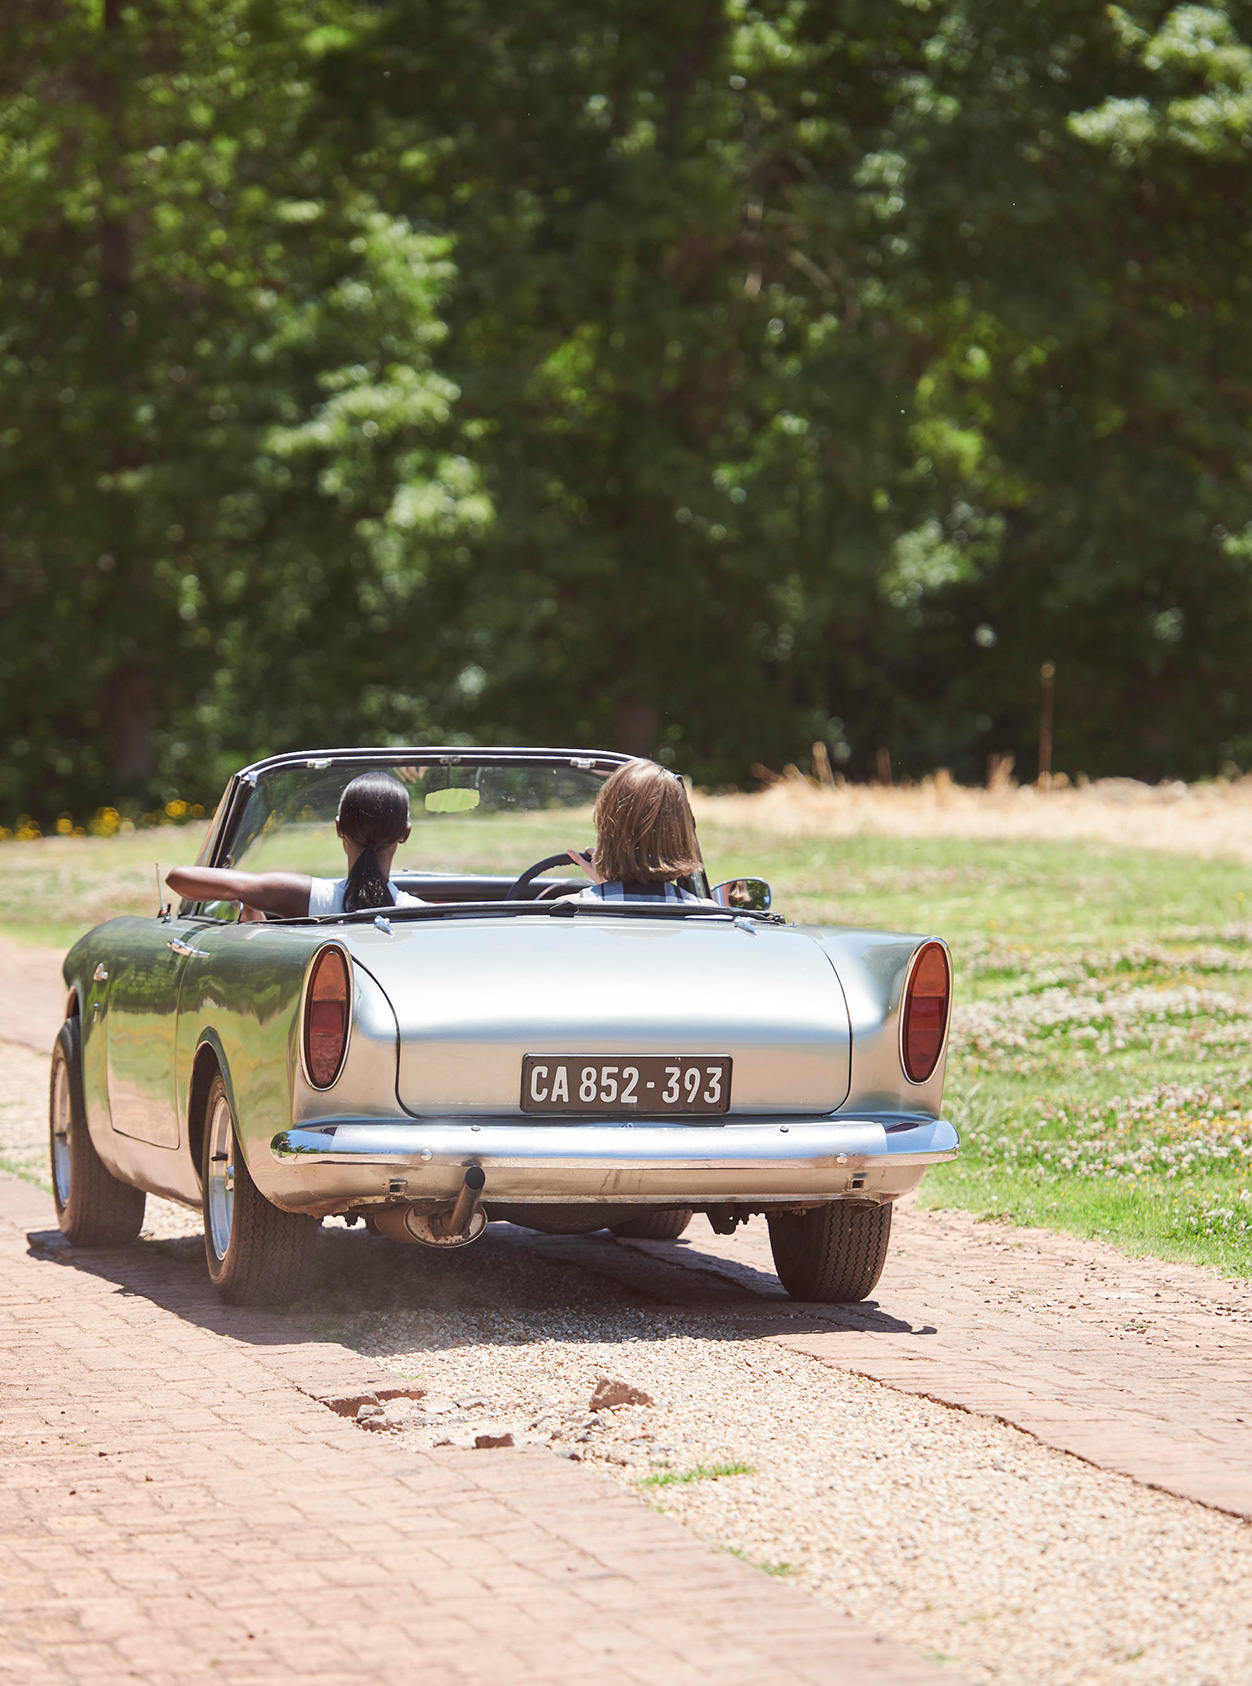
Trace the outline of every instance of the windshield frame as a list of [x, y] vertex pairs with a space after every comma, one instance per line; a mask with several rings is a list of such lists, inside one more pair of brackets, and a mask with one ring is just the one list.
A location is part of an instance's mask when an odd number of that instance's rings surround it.
[[[231, 859], [240, 823], [252, 793], [263, 777], [282, 769], [306, 767], [320, 771], [336, 764], [346, 767], [367, 762], [371, 767], [404, 766], [417, 762], [456, 767], [504, 767], [565, 768], [607, 774], [637, 758], [623, 752], [565, 748], [523, 748], [503, 746], [427, 745], [346, 747], [285, 752], [250, 763], [233, 776], [219, 804], [196, 865], [215, 867], [227, 866]], [[182, 900], [178, 916], [196, 916], [205, 903]]]

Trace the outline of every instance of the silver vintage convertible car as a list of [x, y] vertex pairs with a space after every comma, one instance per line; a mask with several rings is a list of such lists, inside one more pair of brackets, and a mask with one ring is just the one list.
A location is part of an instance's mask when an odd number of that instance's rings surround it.
[[319, 1221], [338, 1214], [395, 1240], [448, 1248], [473, 1242], [492, 1219], [546, 1231], [673, 1239], [701, 1211], [720, 1234], [764, 1212], [780, 1281], [797, 1299], [851, 1302], [870, 1293], [886, 1259], [893, 1202], [959, 1146], [941, 1110], [951, 977], [947, 948], [934, 937], [790, 924], [768, 911], [769, 888], [758, 880], [688, 883], [706, 902], [577, 902], [565, 847], [587, 840], [596, 791], [626, 756], [571, 750], [421, 748], [284, 754], [250, 765], [230, 781], [205, 840], [199, 864], [339, 876], [344, 866], [333, 823], [342, 787], [362, 770], [387, 769], [409, 788], [412, 826], [392, 878], [425, 903], [320, 917], [242, 922], [236, 903], [198, 903], [98, 925], [66, 957], [67, 1014], [52, 1057], [51, 1162], [60, 1228], [76, 1245], [122, 1246], [140, 1233], [146, 1191], [202, 1209], [209, 1274], [228, 1300], [262, 1302], [299, 1294]]

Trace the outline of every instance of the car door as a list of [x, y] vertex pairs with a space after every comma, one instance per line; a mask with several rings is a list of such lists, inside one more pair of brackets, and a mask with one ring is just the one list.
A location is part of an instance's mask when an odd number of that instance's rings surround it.
[[116, 1133], [162, 1147], [177, 1148], [180, 1134], [176, 1100], [176, 1031], [179, 994], [184, 967], [200, 952], [195, 944], [199, 924], [191, 919], [118, 921], [114, 928], [110, 954], [106, 1019], [107, 1081], [111, 1124]]

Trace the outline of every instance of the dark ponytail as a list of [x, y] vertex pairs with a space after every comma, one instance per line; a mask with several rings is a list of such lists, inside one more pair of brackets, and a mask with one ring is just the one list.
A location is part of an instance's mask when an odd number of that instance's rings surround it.
[[341, 796], [337, 817], [340, 833], [360, 848], [361, 852], [348, 875], [344, 900], [345, 911], [394, 905], [394, 898], [378, 863], [377, 852], [399, 842], [409, 827], [409, 798], [404, 785], [390, 775], [375, 772], [360, 775], [348, 784]]

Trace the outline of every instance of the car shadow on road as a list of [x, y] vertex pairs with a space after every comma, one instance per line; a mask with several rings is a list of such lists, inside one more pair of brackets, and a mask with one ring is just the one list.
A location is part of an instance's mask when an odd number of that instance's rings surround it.
[[472, 1342], [506, 1346], [550, 1339], [595, 1342], [636, 1339], [664, 1331], [735, 1342], [818, 1331], [914, 1338], [933, 1336], [936, 1328], [902, 1319], [874, 1300], [852, 1305], [814, 1306], [791, 1301], [771, 1273], [669, 1243], [629, 1243], [605, 1233], [556, 1238], [498, 1222], [472, 1247], [446, 1253], [389, 1242], [361, 1230], [325, 1226], [317, 1239], [306, 1295], [287, 1307], [226, 1306], [208, 1281], [198, 1237], [146, 1242], [118, 1251], [73, 1248], [56, 1229], [28, 1231], [30, 1255], [49, 1264], [88, 1273], [200, 1327], [257, 1349], [337, 1343], [375, 1361], [422, 1345], [432, 1350]]

